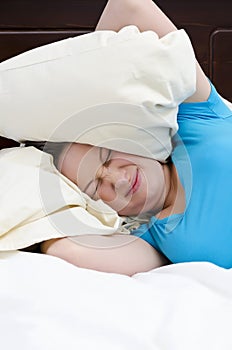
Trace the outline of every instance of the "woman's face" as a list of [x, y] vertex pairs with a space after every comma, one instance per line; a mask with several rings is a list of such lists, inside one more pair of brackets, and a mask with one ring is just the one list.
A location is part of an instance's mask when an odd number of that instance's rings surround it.
[[66, 148], [60, 158], [59, 169], [62, 174], [78, 185], [80, 189], [94, 199], [101, 199], [120, 214], [126, 216], [135, 215], [150, 210], [158, 211], [162, 209], [166, 194], [166, 189], [164, 169], [164, 165], [155, 160], [125, 153], [109, 150], [105, 148], [95, 147], [88, 145], [75, 143]]

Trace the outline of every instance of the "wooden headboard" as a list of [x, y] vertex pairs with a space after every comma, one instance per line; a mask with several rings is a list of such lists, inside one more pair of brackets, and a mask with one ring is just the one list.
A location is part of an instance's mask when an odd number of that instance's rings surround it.
[[[47, 43], [93, 31], [107, 0], [41, 0], [37, 1], [33, 0], [0, 0], [0, 61], [7, 59], [22, 52]], [[223, 96], [232, 101], [232, 91], [231, 87], [232, 75], [232, 0], [224, 0], [213, 2], [210, 0], [175, 0], [158, 0], [156, 2], [175, 23], [180, 28], [185, 28], [190, 36], [196, 52], [197, 57], [206, 73]], [[3, 139], [1, 144], [4, 145]]]

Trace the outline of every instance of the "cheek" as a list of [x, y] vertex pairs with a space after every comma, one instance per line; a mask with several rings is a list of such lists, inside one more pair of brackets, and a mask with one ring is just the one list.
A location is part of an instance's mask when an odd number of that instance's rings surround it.
[[164, 174], [163, 167], [160, 163], [156, 162], [155, 163], [149, 164], [149, 165], [145, 170], [144, 172], [143, 172], [148, 189], [152, 186], [153, 187], [157, 187], [159, 188], [164, 182]]
[[[116, 193], [115, 192], [112, 188], [106, 186], [105, 188], [102, 188], [98, 190], [98, 198], [100, 198], [102, 200], [113, 209], [116, 211], [120, 214], [121, 214], [124, 209], [130, 204], [131, 198], [128, 198], [122, 197]], [[123, 214], [126, 215], [128, 214]]]
[[113, 189], [110, 187], [112, 186], [100, 185], [97, 191], [97, 197], [104, 201], [105, 202], [111, 202], [115, 200], [117, 196]]

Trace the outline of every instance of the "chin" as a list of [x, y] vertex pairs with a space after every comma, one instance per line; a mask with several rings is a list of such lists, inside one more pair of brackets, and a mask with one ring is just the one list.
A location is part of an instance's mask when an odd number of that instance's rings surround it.
[[119, 215], [126, 216], [140, 216], [138, 215], [145, 213], [143, 212], [149, 211], [143, 206], [140, 207], [142, 208], [134, 208], [126, 207], [119, 211], [118, 212]]

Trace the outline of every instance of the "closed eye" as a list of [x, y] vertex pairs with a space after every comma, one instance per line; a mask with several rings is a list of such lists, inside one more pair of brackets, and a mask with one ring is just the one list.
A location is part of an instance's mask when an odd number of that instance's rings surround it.
[[82, 191], [82, 192], [86, 193], [89, 197], [93, 199], [93, 198], [96, 194], [99, 186], [100, 184], [100, 179], [98, 180], [91, 180]]
[[95, 186], [95, 188], [94, 192], [91, 196], [92, 199], [94, 199], [94, 197], [97, 193], [100, 185], [101, 185], [101, 179], [100, 178], [95, 182], [97, 182]]
[[[83, 191], [83, 192], [87, 194], [93, 199], [94, 199], [93, 197], [95, 196], [101, 184], [101, 174], [97, 179], [91, 180], [86, 186]], [[99, 149], [99, 158], [101, 165], [106, 165], [110, 160], [112, 152], [112, 150], [101, 147]]]

